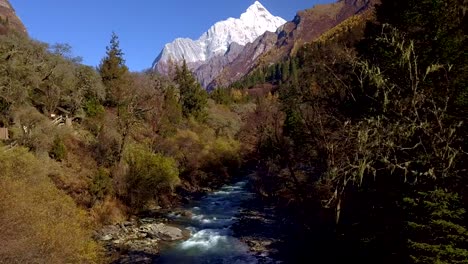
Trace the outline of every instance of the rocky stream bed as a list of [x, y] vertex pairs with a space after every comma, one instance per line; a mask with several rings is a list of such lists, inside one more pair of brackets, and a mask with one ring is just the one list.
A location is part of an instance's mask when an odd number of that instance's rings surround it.
[[209, 194], [185, 206], [175, 210], [156, 213], [152, 216], [104, 227], [96, 236], [105, 244], [109, 254], [113, 256], [115, 264], [134, 263], [169, 263], [174, 264], [185, 263], [283, 263], [279, 259], [278, 248], [281, 243], [278, 220], [274, 213], [272, 208], [263, 208], [255, 199], [254, 195], [248, 191], [246, 180], [235, 184], [223, 186], [220, 190]]

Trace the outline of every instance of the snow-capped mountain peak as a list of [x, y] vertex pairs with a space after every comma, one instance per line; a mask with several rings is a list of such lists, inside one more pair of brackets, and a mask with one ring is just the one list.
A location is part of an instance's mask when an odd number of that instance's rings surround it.
[[171, 43], [167, 44], [153, 64], [154, 68], [158, 69], [158, 65], [162, 62], [165, 63], [169, 61], [179, 62], [185, 59], [188, 63], [199, 65], [218, 55], [223, 55], [228, 50], [230, 45], [235, 42], [243, 46], [253, 41], [267, 31], [275, 32], [277, 28], [287, 22], [280, 17], [274, 17], [260, 2], [256, 1], [237, 19], [233, 18], [218, 22], [214, 25], [197, 40], [193, 40], [185, 38], [180, 38]]
[[262, 15], [267, 15], [272, 16], [270, 12], [258, 1], [255, 1], [246, 11], [245, 13], [241, 15], [241, 20], [242, 18], [242, 16], [247, 16], [250, 14], [256, 15], [258, 14]]

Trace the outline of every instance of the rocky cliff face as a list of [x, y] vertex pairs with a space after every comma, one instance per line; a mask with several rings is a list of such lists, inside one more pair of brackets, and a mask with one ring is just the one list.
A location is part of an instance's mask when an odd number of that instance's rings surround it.
[[216, 56], [204, 63], [200, 66], [196, 68], [195, 73], [196, 77], [200, 82], [203, 87], [207, 87], [221, 72], [224, 68], [225, 65], [227, 65], [236, 59], [245, 47], [235, 42], [230, 45], [228, 50], [225, 54]]
[[275, 32], [277, 28], [287, 22], [283, 19], [272, 15], [260, 2], [256, 1], [238, 19], [232, 18], [219, 22], [214, 25], [197, 40], [193, 40], [185, 38], [176, 39], [174, 42], [167, 44], [153, 63], [153, 69], [163, 74], [167, 74], [171, 64], [177, 64], [185, 59], [189, 68], [195, 72], [200, 82], [205, 86], [209, 83], [216, 77], [226, 64], [235, 59], [245, 45], [254, 41], [260, 36], [266, 32]]
[[255, 67], [261, 65], [268, 65], [279, 61], [292, 55], [302, 46], [306, 43], [314, 41], [324, 33], [331, 29], [350, 17], [365, 11], [372, 7], [378, 1], [372, 0], [342, 0], [331, 4], [317, 5], [310, 9], [299, 12], [293, 21], [287, 23], [278, 30], [275, 34], [267, 32], [251, 44], [248, 44], [237, 58], [224, 67], [223, 71], [207, 86], [209, 90], [219, 86], [226, 86], [240, 79], [250, 72]]
[[17, 16], [12, 6], [9, 2], [8, 0], [0, 0], [0, 34], [5, 34], [9, 31], [14, 30], [26, 34], [26, 29], [22, 22]]

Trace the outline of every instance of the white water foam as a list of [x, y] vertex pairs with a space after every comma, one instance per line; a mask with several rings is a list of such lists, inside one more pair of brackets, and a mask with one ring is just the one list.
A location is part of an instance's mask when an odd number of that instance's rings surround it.
[[214, 230], [206, 229], [200, 231], [196, 233], [188, 240], [180, 244], [180, 248], [185, 249], [196, 248], [200, 250], [208, 250], [216, 248], [222, 243], [227, 243], [227, 235], [222, 233], [220, 230]]
[[235, 263], [244, 264], [257, 263], [257, 259], [249, 251], [248, 246], [234, 237], [230, 228], [235, 221], [242, 202], [251, 198], [253, 195], [245, 190], [246, 182], [241, 182], [234, 185], [226, 186], [191, 205], [191, 208], [184, 208], [193, 214], [182, 223], [192, 232], [192, 236], [186, 241], [182, 242], [169, 251], [162, 253], [160, 262], [173, 264], [210, 263], [226, 263], [230, 264]]

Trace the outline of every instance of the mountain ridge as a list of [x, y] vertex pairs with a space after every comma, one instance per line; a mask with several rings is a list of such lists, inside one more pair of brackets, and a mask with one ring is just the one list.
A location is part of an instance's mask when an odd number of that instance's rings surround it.
[[189, 38], [176, 38], [173, 42], [166, 44], [162, 51], [153, 63], [153, 67], [156, 67], [159, 62], [168, 62], [169, 60], [180, 61], [185, 59], [187, 63], [206, 61], [215, 56], [223, 54], [228, 51], [229, 45], [235, 42], [240, 45], [244, 45], [255, 40], [259, 36], [267, 31], [276, 31], [277, 28], [287, 21], [277, 16], [273, 16], [260, 2], [256, 1], [238, 18], [229, 18], [225, 20], [217, 22], [205, 32], [196, 41]]
[[252, 43], [248, 44], [237, 58], [228, 64], [212, 82], [205, 87], [210, 90], [222, 86], [228, 86], [238, 80], [245, 76], [256, 67], [260, 65], [267, 65], [277, 62], [294, 54], [300, 47], [317, 39], [326, 32], [352, 16], [363, 12], [371, 8], [380, 1], [377, 0], [340, 0], [334, 3], [316, 5], [309, 9], [299, 11], [293, 20], [285, 24], [276, 32], [276, 36], [271, 34], [265, 33]]
[[268, 31], [274, 32], [287, 21], [280, 17], [272, 15], [259, 1], [255, 1], [239, 18], [230, 18], [216, 23], [200, 36], [196, 41], [188, 38], [176, 38], [173, 42], [166, 44], [154, 62], [152, 68], [161, 73], [166, 74], [171, 63], [178, 63], [185, 60], [191, 69], [194, 70], [213, 59], [218, 62], [224, 60], [216, 57], [223, 56], [232, 51], [231, 45], [236, 42], [234, 49], [238, 45], [243, 46], [254, 41], [260, 36]]

